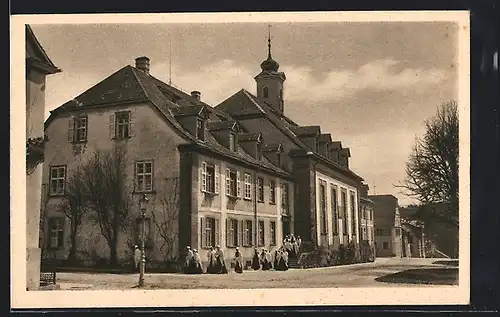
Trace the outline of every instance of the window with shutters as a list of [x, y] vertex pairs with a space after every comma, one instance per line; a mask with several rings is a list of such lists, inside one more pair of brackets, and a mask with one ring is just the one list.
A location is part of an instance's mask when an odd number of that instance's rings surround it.
[[233, 169], [227, 168], [226, 171], [226, 195], [230, 197], [235, 197], [239, 196], [239, 186], [240, 188], [239, 181], [239, 172]]
[[219, 190], [219, 167], [216, 165], [210, 164], [206, 162], [202, 162], [202, 170], [201, 191], [206, 193], [213, 194], [218, 194]]
[[234, 247], [238, 246], [238, 220], [236, 219], [227, 219], [226, 230], [227, 235], [226, 239], [226, 243], [227, 247]]
[[257, 180], [257, 187], [258, 185], [257, 192], [258, 195], [257, 200], [259, 202], [264, 202], [264, 180], [262, 177], [258, 177]]
[[355, 195], [352, 191], [350, 195], [351, 200], [350, 204], [351, 216], [351, 226], [352, 236], [356, 236], [356, 228], [357, 224], [356, 217], [356, 210], [355, 199]]
[[251, 200], [252, 198], [252, 175], [247, 173], [245, 173], [244, 176], [244, 199], [247, 200]]
[[115, 127], [116, 131], [115, 134], [115, 138], [118, 139], [125, 139], [131, 137], [131, 132], [130, 134], [131, 128], [130, 111], [126, 111], [124, 112], [117, 112], [115, 115], [116, 120]]
[[219, 240], [219, 231], [220, 225], [218, 219], [210, 217], [205, 217], [201, 219], [202, 243], [201, 244], [203, 248], [208, 248], [214, 246], [219, 245], [220, 241]]
[[343, 235], [347, 235], [348, 233], [348, 225], [347, 206], [347, 194], [345, 190], [343, 189], [341, 192], [341, 206], [340, 206], [342, 211], [341, 213], [343, 220], [342, 218], [343, 230]]
[[153, 161], [137, 161], [135, 167], [135, 192], [149, 192], [153, 190]]
[[53, 249], [60, 249], [64, 247], [64, 218], [49, 218], [48, 222], [49, 230], [49, 247]]
[[288, 183], [283, 182], [282, 184], [281, 182], [281, 197], [282, 213], [286, 215], [289, 213], [289, 187]]
[[275, 180], [270, 180], [270, 195], [269, 199], [270, 204], [275, 204], [276, 202], [276, 184]]
[[331, 204], [332, 224], [332, 232], [334, 235], [338, 235], [338, 205], [337, 188], [335, 185], [331, 184]]
[[258, 223], [258, 242], [259, 246], [264, 246], [265, 244], [265, 225], [263, 220], [259, 220]]
[[324, 181], [320, 181], [319, 191], [320, 205], [320, 231], [323, 235], [327, 234], [327, 227], [326, 206], [326, 184]]
[[67, 167], [65, 166], [51, 166], [50, 169], [50, 195], [63, 195], [65, 191], [66, 173]]
[[269, 225], [270, 245], [275, 247], [277, 239], [276, 236], [276, 222], [274, 221], [270, 221]]
[[81, 117], [74, 118], [73, 121], [73, 127], [72, 134], [70, 137], [72, 142], [77, 143], [82, 143], [87, 142], [88, 119], [88, 117], [86, 116], [79, 116]]
[[197, 119], [196, 134], [197, 139], [203, 141], [205, 140], [205, 124], [204, 120], [200, 119]]
[[253, 223], [252, 220], [245, 220], [244, 223], [244, 229], [243, 246], [252, 246], [253, 235], [252, 234]]

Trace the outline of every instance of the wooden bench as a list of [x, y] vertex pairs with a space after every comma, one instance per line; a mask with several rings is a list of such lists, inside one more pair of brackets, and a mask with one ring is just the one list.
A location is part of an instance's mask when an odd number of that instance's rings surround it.
[[55, 285], [56, 283], [57, 261], [55, 254], [47, 252], [47, 253], [44, 252], [40, 269], [40, 286]]

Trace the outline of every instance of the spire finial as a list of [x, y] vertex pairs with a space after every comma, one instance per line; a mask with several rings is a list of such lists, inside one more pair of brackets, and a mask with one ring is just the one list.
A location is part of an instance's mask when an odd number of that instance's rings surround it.
[[271, 25], [268, 25], [268, 58], [271, 58]]

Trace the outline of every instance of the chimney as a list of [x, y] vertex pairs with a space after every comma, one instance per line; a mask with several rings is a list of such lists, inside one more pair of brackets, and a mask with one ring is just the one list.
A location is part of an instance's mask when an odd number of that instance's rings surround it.
[[192, 97], [198, 101], [202, 100], [201, 99], [201, 93], [198, 91], [192, 91], [191, 94]]
[[150, 60], [148, 57], [144, 56], [143, 57], [139, 57], [135, 59], [136, 65], [135, 67], [140, 70], [147, 74], [149, 74], [150, 66]]

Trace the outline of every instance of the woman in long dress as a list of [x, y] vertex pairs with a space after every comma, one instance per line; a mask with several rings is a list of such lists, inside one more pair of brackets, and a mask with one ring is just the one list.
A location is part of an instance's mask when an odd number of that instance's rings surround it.
[[243, 262], [241, 254], [238, 247], [237, 249], [236, 247], [235, 256], [235, 272], [238, 273], [243, 273]]
[[216, 248], [215, 259], [216, 257], [216, 264], [215, 266], [217, 275], [218, 274], [227, 274], [228, 272], [227, 268], [225, 264], [223, 251], [219, 248], [221, 247], [217, 245]]
[[199, 254], [197, 250], [195, 248], [193, 251], [193, 264], [194, 262], [193, 273], [196, 274], [202, 274], [203, 272], [203, 268], [201, 263], [201, 259]]
[[208, 261], [207, 270], [205, 271], [209, 274], [213, 274], [216, 273], [215, 268], [215, 251], [214, 247], [211, 247], [207, 255]]
[[253, 270], [259, 270], [261, 268], [260, 264], [260, 260], [257, 248], [255, 248], [254, 253], [254, 255], [252, 259], [252, 264], [251, 266]]
[[263, 270], [269, 270], [270, 268], [267, 253], [265, 249], [263, 249], [261, 253], [261, 258], [260, 258], [262, 269]]

